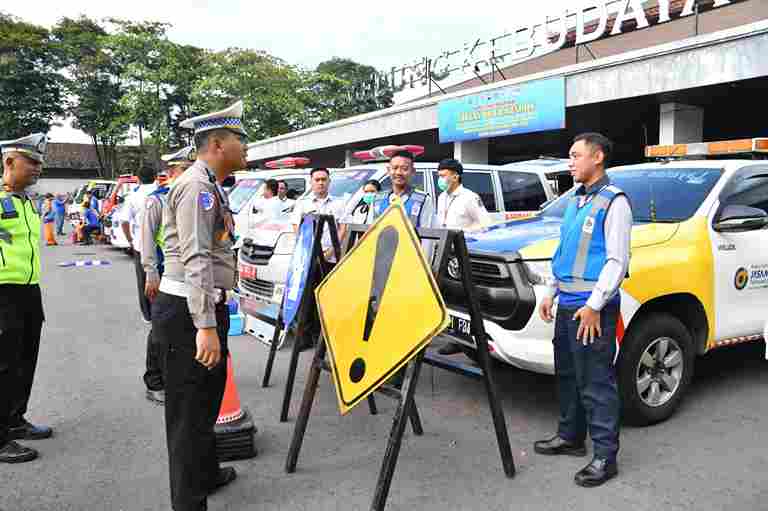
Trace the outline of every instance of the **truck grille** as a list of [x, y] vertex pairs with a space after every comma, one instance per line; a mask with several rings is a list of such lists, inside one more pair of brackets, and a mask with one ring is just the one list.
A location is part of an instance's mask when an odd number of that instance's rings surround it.
[[266, 265], [273, 254], [274, 248], [255, 244], [249, 239], [245, 239], [241, 248], [240, 249], [240, 257], [247, 263], [258, 265]]
[[258, 279], [248, 279], [240, 278], [240, 285], [242, 289], [260, 298], [271, 300], [274, 292], [274, 283]]
[[[483, 316], [509, 330], [520, 330], [527, 324], [535, 307], [536, 299], [532, 287], [526, 277], [521, 263], [501, 260], [471, 258], [475, 296]], [[469, 311], [466, 294], [460, 281], [449, 275], [441, 280], [440, 287], [445, 300], [450, 307], [465, 313]]]

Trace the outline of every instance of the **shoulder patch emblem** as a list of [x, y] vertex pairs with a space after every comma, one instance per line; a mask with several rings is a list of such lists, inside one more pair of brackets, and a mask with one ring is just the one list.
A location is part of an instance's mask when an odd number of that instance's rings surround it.
[[201, 191], [198, 197], [198, 201], [201, 208], [205, 211], [209, 211], [213, 209], [215, 202], [213, 194], [205, 191]]

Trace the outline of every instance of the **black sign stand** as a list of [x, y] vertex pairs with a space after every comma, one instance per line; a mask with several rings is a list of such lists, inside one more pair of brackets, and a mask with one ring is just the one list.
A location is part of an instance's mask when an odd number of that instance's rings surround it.
[[275, 358], [276, 356], [279, 339], [281, 334], [285, 327], [283, 323], [282, 312], [282, 303], [281, 303], [278, 311], [278, 315], [276, 321], [274, 334], [270, 345], [270, 349], [265, 369], [265, 372], [262, 383], [262, 387], [265, 388], [269, 386], [269, 382], [271, 375]]
[[[479, 354], [479, 358], [498, 442], [504, 471], [507, 477], [514, 477], [515, 469], [502, 408], [493, 379], [487, 341], [480, 312], [475, 299], [470, 262], [463, 233], [458, 231], [439, 229], [416, 229], [421, 240], [437, 240], [437, 249], [432, 268], [439, 282], [446, 274], [450, 257], [456, 257], [461, 274], [463, 287], [470, 305], [472, 332]], [[384, 511], [397, 462], [407, 421], [411, 422], [414, 433], [418, 436], [422, 434], [421, 422], [414, 401], [414, 395], [423, 362], [461, 374], [477, 377], [477, 371], [430, 355], [425, 356], [425, 348], [405, 366], [401, 386], [384, 385], [376, 391], [397, 400], [398, 404], [371, 506], [371, 511]], [[286, 472], [295, 473], [300, 452], [317, 389], [320, 374], [323, 369], [330, 370], [326, 357], [327, 347], [325, 342], [320, 342], [317, 346], [307, 381], [300, 410], [286, 461]], [[348, 234], [345, 246], [345, 253], [352, 249], [358, 238], [366, 232], [369, 225], [347, 225]], [[334, 249], [338, 256], [337, 245], [334, 241]], [[334, 227], [331, 231], [333, 240]]]
[[[287, 422], [301, 347], [307, 340], [307, 336], [311, 333], [308, 328], [317, 318], [317, 312], [312, 294], [317, 286], [332, 268], [332, 264], [326, 260], [322, 247], [322, 237], [326, 228], [330, 235], [336, 260], [340, 259], [341, 247], [333, 215], [311, 215], [315, 219], [314, 239], [311, 251], [311, 260], [306, 283], [302, 294], [299, 300], [296, 325], [296, 332], [291, 354], [280, 414], [280, 422]], [[281, 332], [285, 327], [282, 316], [282, 303], [281, 305], [265, 370], [262, 387], [268, 386], [276, 353], [279, 336]], [[368, 402], [370, 413], [375, 416], [378, 412], [374, 397], [369, 395]], [[317, 339], [317, 346], [324, 345], [321, 339]]]

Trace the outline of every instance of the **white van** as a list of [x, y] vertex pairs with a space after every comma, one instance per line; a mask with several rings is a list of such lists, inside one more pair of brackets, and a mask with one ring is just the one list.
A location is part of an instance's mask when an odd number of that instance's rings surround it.
[[[279, 305], [282, 301], [285, 283], [296, 239], [288, 213], [281, 218], [250, 226], [243, 237], [238, 256], [239, 284], [241, 307], [246, 316], [245, 331], [264, 342], [271, 342]], [[546, 169], [536, 165], [527, 167], [517, 163], [515, 167], [509, 169], [499, 166], [475, 164], [465, 164], [462, 179], [463, 185], [478, 194], [495, 222], [532, 215], [544, 203], [556, 197], [555, 193], [548, 181]], [[330, 195], [346, 201], [348, 211], [361, 204], [362, 198], [362, 187], [367, 180], [374, 179], [380, 182], [383, 191], [391, 190], [391, 183], [387, 174], [386, 163], [372, 163], [341, 169], [331, 169]], [[416, 162], [413, 186], [428, 193], [436, 205], [438, 172], [438, 163], [428, 163]]]

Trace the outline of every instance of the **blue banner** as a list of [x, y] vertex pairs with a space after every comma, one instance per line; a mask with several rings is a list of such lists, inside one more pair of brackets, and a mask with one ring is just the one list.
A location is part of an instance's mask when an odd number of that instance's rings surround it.
[[311, 264], [315, 225], [314, 217], [305, 215], [298, 232], [298, 237], [292, 257], [286, 284], [283, 301], [283, 321], [286, 330], [291, 326], [296, 317], [305, 288]]
[[440, 102], [438, 106], [439, 136], [440, 143], [474, 140], [565, 128], [565, 77], [557, 77], [518, 85]]

